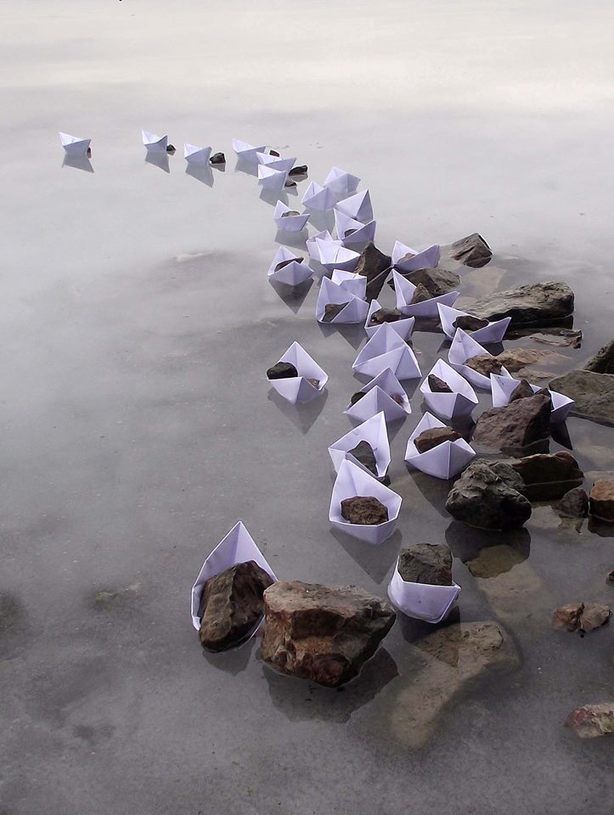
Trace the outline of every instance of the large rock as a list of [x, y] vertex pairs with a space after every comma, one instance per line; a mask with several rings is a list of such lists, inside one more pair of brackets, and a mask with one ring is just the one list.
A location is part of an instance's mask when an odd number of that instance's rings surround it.
[[204, 647], [214, 651], [224, 650], [243, 641], [252, 631], [263, 614], [263, 593], [274, 581], [255, 561], [248, 561], [234, 566], [207, 580], [203, 586], [199, 612], [201, 620], [199, 632], [200, 640]]
[[573, 730], [577, 736], [583, 739], [593, 738], [609, 734], [614, 734], [614, 702], [608, 702], [597, 704], [588, 704], [575, 709], [566, 720], [565, 724]]
[[549, 387], [555, 391], [563, 393], [576, 401], [571, 414], [607, 425], [614, 425], [614, 375], [597, 373], [584, 370], [577, 370], [551, 380]]
[[381, 599], [353, 586], [331, 587], [294, 581], [282, 581], [271, 586], [264, 594], [265, 618], [261, 654], [264, 661], [282, 673], [299, 677], [330, 687], [340, 686], [357, 675], [365, 661], [374, 654], [379, 644], [393, 625], [396, 615], [391, 606]]
[[556, 508], [559, 514], [564, 517], [575, 518], [585, 518], [588, 514], [589, 501], [587, 492], [582, 487], [577, 487], [570, 490], [563, 495]]
[[605, 374], [614, 374], [614, 340], [611, 340], [608, 344], [603, 347], [589, 360], [585, 366], [585, 370], [591, 371], [596, 373]]
[[412, 544], [400, 551], [397, 567], [402, 580], [423, 584], [451, 586], [453, 582], [452, 577], [452, 566], [453, 558], [450, 548], [444, 544], [433, 544], [422, 543], [418, 544]]
[[529, 325], [542, 326], [562, 321], [574, 312], [574, 293], [566, 283], [559, 281], [531, 284], [512, 289], [494, 293], [479, 300], [470, 308], [476, 316], [492, 321], [511, 316], [511, 326], [525, 326]]
[[415, 285], [423, 285], [429, 293], [431, 297], [436, 297], [458, 289], [460, 285], [461, 280], [459, 275], [440, 267], [424, 269], [402, 274], [403, 276]]
[[367, 300], [371, 301], [379, 295], [389, 273], [392, 261], [391, 257], [382, 253], [371, 241], [363, 250], [361, 254], [355, 270], [356, 273], [367, 277], [368, 282], [366, 293]]
[[502, 462], [489, 462], [479, 459], [469, 465], [451, 489], [446, 502], [446, 509], [455, 518], [469, 525], [484, 529], [505, 530], [521, 527], [531, 516], [531, 504], [522, 493], [524, 485], [519, 475], [508, 465]]
[[591, 516], [601, 521], [608, 523], [614, 523], [614, 481], [603, 480], [599, 480], [594, 483], [589, 496], [589, 511]]
[[475, 268], [480, 268], [487, 264], [492, 258], [492, 251], [482, 236], [476, 232], [453, 243], [450, 249], [450, 256], [465, 265]]
[[542, 501], [555, 500], [561, 498], [571, 489], [581, 485], [584, 477], [574, 457], [566, 451], [561, 451], [553, 454], [538, 454], [525, 457], [512, 464], [513, 468], [519, 473], [525, 484], [524, 493], [530, 501]]
[[549, 438], [550, 426], [551, 402], [550, 397], [544, 394], [536, 394], [535, 396], [518, 399], [503, 407], [492, 408], [483, 412], [479, 417], [474, 430], [473, 439], [476, 443], [493, 449], [510, 452], [518, 451], [538, 441]]

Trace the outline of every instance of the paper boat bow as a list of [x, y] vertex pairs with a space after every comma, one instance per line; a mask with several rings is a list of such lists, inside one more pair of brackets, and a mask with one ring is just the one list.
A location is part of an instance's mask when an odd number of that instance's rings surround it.
[[356, 191], [360, 182], [360, 178], [345, 171], [337, 167], [332, 167], [325, 179], [324, 185], [330, 189], [337, 196], [348, 196]]
[[[415, 317], [409, 317], [386, 323], [404, 340], [410, 339], [415, 325]], [[379, 311], [382, 307], [378, 300], [374, 299], [370, 302], [369, 310], [365, 324], [365, 331], [370, 338], [382, 324], [370, 324], [371, 317], [375, 312]]]
[[[329, 324], [349, 324], [362, 323], [366, 317], [368, 310], [368, 303], [353, 294], [341, 285], [337, 285], [327, 278], [323, 276], [316, 304], [316, 319], [320, 322], [325, 322]], [[324, 321], [325, 307], [330, 304], [340, 304], [347, 303], [331, 320]]]
[[342, 242], [333, 239], [331, 233], [327, 230], [323, 230], [316, 233], [312, 236], [306, 239], [306, 246], [311, 259], [320, 262], [320, 251], [318, 241], [325, 243], [332, 242], [338, 247], [342, 246]]
[[265, 165], [259, 164], [257, 170], [258, 184], [264, 189], [280, 193], [283, 189], [287, 178], [287, 172], [283, 170], [278, 169]]
[[366, 394], [353, 405], [349, 404], [344, 412], [353, 419], [360, 421], [364, 421], [377, 414], [382, 412], [387, 422], [396, 421], [404, 418], [411, 413], [411, 407], [407, 396], [403, 388], [391, 369], [387, 368], [375, 377], [359, 391]]
[[[278, 361], [290, 363], [294, 365], [299, 375], [295, 377], [267, 380], [270, 386], [274, 388], [282, 397], [292, 404], [309, 401], [322, 392], [328, 380], [328, 375], [302, 347], [296, 340]], [[308, 379], [317, 380], [319, 384], [317, 389]]]
[[420, 367], [413, 351], [399, 335], [389, 324], [383, 324], [371, 337], [357, 356], [352, 367], [355, 372], [371, 377], [375, 377], [385, 369], [390, 368], [399, 380], [417, 378], [421, 377]]
[[286, 205], [281, 201], [277, 201], [275, 206], [273, 215], [275, 222], [280, 230], [291, 232], [300, 232], [305, 226], [309, 218], [309, 214], [305, 213], [297, 215], [284, 216], [284, 213], [291, 212], [291, 208]]
[[[505, 335], [512, 317], [507, 317], [500, 320], [488, 323], [488, 325], [471, 333], [471, 337], [478, 342], [487, 343], [498, 343], [502, 341]], [[444, 334], [450, 339], [453, 339], [457, 329], [453, 325], [456, 319], [463, 316], [470, 316], [468, 312], [465, 312], [440, 303], [438, 306], [439, 317]]]
[[[451, 366], [461, 374], [472, 384], [476, 387], [486, 390], [491, 390], [491, 378], [482, 374], [465, 364], [467, 360], [473, 357], [482, 355], [493, 356], [471, 336], [461, 329], [457, 329], [448, 353], [448, 360]], [[502, 366], [503, 376], [510, 377], [509, 372]]]
[[[297, 286], [313, 276], [313, 270], [298, 256], [284, 246], [280, 246], [277, 251], [268, 270], [268, 278], [290, 286]], [[282, 268], [276, 271], [276, 267], [283, 262], [287, 263]]]
[[412, 316], [425, 318], [438, 317], [438, 304], [452, 305], [460, 295], [460, 291], [452, 291], [415, 304], [411, 302], [417, 287], [394, 269], [393, 274], [394, 285], [396, 300], [396, 307], [408, 316]]
[[361, 246], [374, 240], [376, 227], [376, 221], [372, 220], [364, 224], [359, 221], [352, 218], [335, 208], [334, 212], [335, 222], [335, 226], [338, 238], [346, 247], [357, 246]]
[[[448, 420], [469, 416], [478, 403], [478, 398], [470, 384], [462, 376], [443, 360], [438, 359], [420, 386], [420, 390], [429, 409]], [[428, 382], [428, 377], [431, 373], [446, 382], [451, 389], [452, 393], [438, 392], [432, 392]]]
[[341, 200], [335, 205], [335, 209], [355, 220], [364, 224], [373, 220], [374, 216], [368, 189]]
[[68, 156], [86, 156], [91, 143], [91, 139], [85, 139], [62, 132], [58, 133], [62, 146]]
[[337, 269], [347, 271], [353, 271], [356, 267], [360, 258], [359, 253], [344, 247], [340, 241], [315, 239], [319, 254], [319, 261], [324, 267], [330, 271]]
[[304, 206], [311, 210], [325, 212], [331, 209], [334, 205], [336, 199], [334, 194], [330, 189], [315, 182], [311, 182], [308, 186], [302, 198], [302, 202]]
[[[421, 251], [413, 249], [399, 241], [395, 241], [392, 253], [392, 265], [396, 268], [403, 272], [409, 272], [432, 268], [438, 265], [440, 258], [440, 245], [432, 245]], [[405, 257], [409, 254], [413, 255], [410, 259]]]
[[142, 130], [142, 138], [143, 144], [148, 151], [154, 152], [162, 152], [166, 153], [168, 144], [168, 135], [159, 136], [159, 135], [148, 131]]
[[296, 161], [296, 157], [286, 158], [279, 156], [275, 156], [261, 152], [256, 152], [256, 158], [259, 164], [287, 173], [294, 165]]
[[[505, 376], [490, 374], [491, 383], [492, 403], [494, 407], [501, 407], [508, 404], [511, 396], [521, 380], [509, 376]], [[574, 400], [559, 392], [550, 390], [552, 406], [550, 419], [552, 423], [560, 423], [565, 421], [568, 417], [575, 404]], [[543, 388], [530, 383], [533, 392], [536, 393]]]
[[212, 147], [201, 147], [187, 143], [184, 143], [184, 158], [188, 163], [203, 166], [208, 166], [210, 156], [212, 151]]
[[403, 580], [398, 570], [398, 561], [388, 587], [388, 595], [393, 605], [407, 616], [425, 621], [432, 624], [437, 624], [445, 619], [460, 594], [461, 588], [456, 582], [451, 586], [443, 586], [417, 583]]
[[238, 157], [247, 162], [257, 162], [257, 153], [265, 151], [265, 146], [254, 146], [248, 143], [238, 139], [232, 139], [232, 146], [234, 151]]
[[423, 453], [419, 453], [415, 446], [414, 441], [424, 430], [446, 426], [430, 413], [426, 412], [409, 438], [405, 457], [405, 461], [414, 467], [434, 477], [447, 480], [452, 478], [464, 469], [475, 456], [475, 452], [465, 440], [446, 441]]
[[389, 442], [384, 413], [379, 412], [343, 436], [331, 445], [328, 450], [337, 473], [343, 461], [347, 459], [365, 471], [369, 475], [373, 476], [349, 451], [353, 449], [362, 441], [367, 442], [373, 450], [375, 456], [377, 473], [378, 477], [383, 477], [387, 472], [391, 459]]

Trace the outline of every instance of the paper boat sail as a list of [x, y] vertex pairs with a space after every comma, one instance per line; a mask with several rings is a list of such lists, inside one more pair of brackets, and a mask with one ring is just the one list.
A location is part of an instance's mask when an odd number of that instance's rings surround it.
[[274, 209], [273, 217], [278, 228], [283, 231], [294, 232], [299, 232], [305, 227], [309, 218], [309, 214], [305, 213], [297, 215], [289, 215], [284, 216], [284, 213], [291, 212], [291, 208], [286, 205], [281, 201], [278, 201]]
[[254, 146], [248, 143], [238, 139], [232, 139], [232, 146], [234, 151], [238, 157], [245, 161], [255, 163], [257, 160], [257, 153], [265, 151], [265, 146]]
[[58, 133], [62, 146], [68, 156], [86, 156], [92, 140], [88, 138], [85, 139], [62, 132]]
[[336, 199], [334, 194], [330, 189], [315, 182], [311, 182], [308, 186], [302, 198], [302, 202], [304, 206], [311, 210], [325, 212], [329, 210], [334, 206]]
[[395, 268], [407, 273], [424, 269], [429, 269], [437, 267], [440, 259], [440, 245], [433, 245], [423, 250], [416, 250], [396, 240], [392, 252], [392, 264]]
[[337, 196], [348, 196], [356, 191], [360, 182], [360, 178], [345, 171], [337, 167], [332, 167], [326, 178], [324, 184]]
[[[297, 286], [304, 282], [312, 276], [313, 272], [309, 265], [293, 252], [284, 246], [280, 246], [276, 252], [272, 262], [268, 270], [268, 278], [290, 286]], [[279, 269], [276, 268], [282, 263], [286, 264]]]
[[387, 422], [401, 420], [411, 413], [411, 408], [409, 400], [403, 388], [391, 369], [387, 368], [375, 377], [359, 391], [366, 394], [353, 405], [349, 403], [344, 412], [353, 419], [363, 422], [382, 411]]
[[184, 143], [184, 159], [190, 164], [204, 166], [208, 166], [210, 156], [212, 151], [212, 147], [201, 147], [187, 143]]
[[341, 200], [335, 205], [335, 209], [352, 218], [362, 223], [372, 221], [374, 216], [370, 198], [369, 190], [364, 190]]
[[148, 151], [154, 152], [161, 152], [166, 153], [168, 144], [168, 135], [159, 136], [159, 135], [148, 131], [142, 130], [142, 138], [143, 144]]
[[[506, 333], [508, 327], [511, 321], [511, 317], [507, 317], [500, 320], [488, 323], [488, 325], [471, 333], [471, 337], [478, 342], [483, 343], [498, 343], [502, 341]], [[465, 312], [444, 304], [439, 303], [438, 306], [439, 317], [444, 334], [450, 339], [453, 339], [457, 329], [453, 324], [459, 317], [470, 316], [468, 312]]]
[[277, 192], [281, 192], [283, 190], [287, 177], [287, 172], [264, 165], [258, 165], [257, 174], [258, 180], [258, 184], [265, 189]]
[[374, 377], [389, 367], [399, 380], [417, 378], [421, 377], [420, 367], [413, 351], [388, 324], [383, 324], [371, 337], [357, 356], [352, 366], [354, 371], [367, 376]]
[[258, 152], [256, 156], [258, 163], [286, 173], [293, 167], [296, 161], [296, 158], [287, 158], [275, 156], [262, 152]]
[[438, 304], [452, 305], [460, 295], [460, 291], [454, 291], [443, 294], [412, 305], [412, 300], [417, 287], [394, 269], [393, 272], [393, 277], [396, 300], [396, 306], [404, 315], [425, 318], [438, 317]]

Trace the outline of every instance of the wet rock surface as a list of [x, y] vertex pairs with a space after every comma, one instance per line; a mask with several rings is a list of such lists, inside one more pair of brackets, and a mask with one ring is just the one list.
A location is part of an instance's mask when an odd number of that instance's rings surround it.
[[511, 318], [510, 326], [542, 326], [562, 321], [574, 312], [574, 293], [566, 283], [559, 281], [529, 284], [517, 288], [494, 293], [475, 302], [471, 310], [478, 316], [491, 321], [499, 320], [507, 316]]
[[369, 443], [362, 439], [356, 446], [347, 452], [347, 455], [351, 455], [372, 473], [376, 476], [378, 475], [376, 457], [373, 449]]
[[589, 499], [586, 490], [580, 487], [577, 487], [570, 490], [563, 495], [556, 508], [560, 516], [573, 518], [584, 518], [588, 516]]
[[428, 385], [432, 393], [452, 393], [452, 390], [448, 384], [442, 379], [433, 374], [429, 374], [427, 379]]
[[479, 417], [474, 429], [473, 441], [483, 446], [502, 451], [518, 451], [538, 441], [546, 439], [550, 436], [550, 417], [551, 405], [550, 398], [542, 394], [520, 399], [505, 406], [486, 410]]
[[583, 739], [587, 739], [594, 738], [614, 733], [614, 701], [596, 704], [588, 704], [581, 707], [577, 708], [570, 714], [565, 723], [569, 727], [575, 732], [577, 736]]
[[452, 565], [453, 559], [451, 549], [445, 544], [436, 544], [421, 543], [410, 545], [400, 551], [397, 566], [400, 575], [403, 580], [423, 584], [449, 586], [453, 585], [452, 572]]
[[394, 322], [400, 320], [403, 316], [399, 309], [393, 308], [382, 308], [372, 313], [370, 320], [370, 324], [380, 325], [386, 322]]
[[584, 603], [580, 602], [559, 607], [553, 612], [552, 627], [556, 630], [566, 630], [570, 632], [578, 631], [582, 634], [587, 633], [602, 627], [608, 623], [612, 612], [607, 605], [599, 603]]
[[414, 271], [407, 273], [400, 273], [414, 285], [422, 285], [429, 293], [430, 297], [437, 297], [452, 291], [459, 289], [461, 280], [459, 275], [440, 267], [424, 269]]
[[479, 459], [469, 465], [451, 489], [446, 502], [446, 510], [456, 519], [469, 525], [484, 529], [501, 530], [515, 529], [521, 527], [531, 516], [531, 504], [523, 493], [524, 485], [520, 477], [513, 468], [503, 462], [489, 462]]
[[489, 354], [485, 354], [481, 355], [478, 355], [468, 358], [465, 363], [470, 368], [487, 377], [491, 374], [501, 374], [502, 368], [501, 362], [495, 357]]
[[456, 318], [452, 325], [455, 328], [460, 328], [466, 332], [470, 333], [485, 327], [489, 324], [488, 320], [483, 319], [469, 315], [464, 315]]
[[342, 517], [350, 523], [364, 525], [375, 525], [388, 521], [388, 512], [387, 507], [376, 498], [372, 496], [355, 496], [341, 501], [341, 511]]
[[489, 263], [492, 257], [492, 251], [487, 243], [482, 236], [477, 233], [472, 234], [456, 241], [451, 245], [450, 256], [465, 265], [475, 268], [480, 268]]
[[356, 273], [367, 277], [368, 282], [367, 284], [366, 297], [369, 302], [378, 296], [382, 288], [389, 273], [391, 265], [391, 257], [386, 255], [377, 248], [373, 242], [369, 242], [362, 252], [355, 270]]
[[423, 453], [447, 441], [455, 441], [461, 438], [461, 434], [447, 426], [427, 429], [414, 439], [414, 444], [419, 453]]
[[585, 366], [585, 370], [601, 374], [614, 374], [614, 340], [611, 340], [608, 344], [604, 346], [589, 360]]
[[323, 322], [331, 322], [348, 304], [349, 301], [344, 303], [330, 303], [325, 305], [323, 318]]
[[521, 477], [525, 484], [524, 493], [530, 501], [546, 501], [562, 498], [570, 489], [578, 487], [582, 484], [584, 476], [575, 458], [569, 453], [563, 450], [553, 454], [537, 454], [524, 457], [511, 465]]
[[597, 480], [592, 487], [589, 496], [589, 514], [599, 520], [610, 524], [614, 524], [614, 481], [604, 480]]
[[299, 376], [296, 368], [293, 364], [285, 362], [279, 362], [267, 370], [267, 378], [271, 380], [274, 379], [291, 378]]
[[564, 394], [574, 400], [575, 404], [571, 414], [600, 423], [614, 426], [614, 375], [597, 373], [584, 370], [577, 370], [551, 380], [550, 385], [551, 389]]
[[262, 659], [278, 671], [331, 687], [338, 687], [358, 675], [364, 662], [374, 654], [379, 644], [393, 625], [396, 615], [391, 606], [385, 601], [353, 586], [331, 587], [294, 581], [283, 581], [272, 585], [264, 594], [265, 621], [261, 649]]

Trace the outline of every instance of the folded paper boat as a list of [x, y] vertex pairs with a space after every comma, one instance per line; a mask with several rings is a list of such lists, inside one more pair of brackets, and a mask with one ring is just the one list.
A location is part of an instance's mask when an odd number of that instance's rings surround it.
[[325, 212], [331, 210], [335, 203], [336, 199], [334, 194], [330, 189], [315, 182], [311, 182], [308, 186], [302, 198], [302, 202], [304, 206], [311, 210]]
[[257, 152], [256, 157], [258, 163], [286, 173], [293, 167], [296, 161], [296, 157], [288, 158], [283, 158], [285, 157], [271, 155], [263, 152]]
[[411, 302], [413, 298], [416, 286], [397, 271], [393, 269], [393, 277], [396, 300], [396, 306], [404, 315], [425, 318], [437, 317], [439, 313], [438, 308], [438, 304], [453, 305], [460, 295], [460, 291], [452, 291], [415, 304]]
[[362, 275], [347, 271], [338, 269], [333, 269], [330, 281], [363, 300], [366, 296], [367, 278]]
[[[493, 407], [501, 407], [507, 405], [513, 392], [520, 383], [521, 380], [509, 376], [505, 376], [490, 374], [491, 384], [492, 401]], [[550, 419], [552, 423], [560, 423], [565, 421], [568, 417], [575, 404], [574, 400], [559, 392], [549, 390], [551, 397], [552, 406]], [[533, 392], [536, 393], [543, 388], [530, 383]]]
[[[329, 520], [332, 525], [344, 532], [370, 544], [381, 544], [393, 534], [402, 502], [401, 497], [378, 481], [370, 474], [353, 462], [346, 459], [340, 465], [333, 488], [329, 513]], [[388, 521], [375, 525], [352, 524], [345, 520], [341, 514], [341, 501], [356, 496], [365, 496], [374, 497], [387, 507], [388, 513]]]
[[275, 206], [273, 215], [275, 222], [280, 230], [291, 232], [299, 232], [305, 227], [309, 218], [309, 213], [294, 215], [283, 217], [283, 213], [294, 211], [281, 201], [277, 201]]
[[[386, 323], [404, 340], [410, 339], [415, 325], [415, 317], [409, 317]], [[365, 330], [369, 338], [377, 331], [381, 324], [370, 325], [370, 321], [373, 314], [383, 308], [377, 299], [373, 299], [370, 304], [369, 310], [365, 324]]]
[[[297, 286], [313, 276], [313, 272], [307, 263], [303, 262], [301, 258], [284, 246], [280, 246], [276, 252], [267, 274], [269, 279], [291, 286]], [[280, 263], [288, 261], [290, 262], [277, 271], [276, 268]]]
[[187, 143], [184, 143], [184, 157], [187, 163], [203, 166], [208, 166], [210, 156], [212, 151], [212, 147], [201, 147]]
[[[242, 521], [239, 521], [226, 535], [205, 560], [191, 591], [191, 615], [193, 627], [198, 631], [200, 627], [200, 619], [199, 612], [203, 587], [207, 580], [226, 570], [238, 564], [253, 560], [265, 571], [269, 574], [273, 581], [278, 581], [271, 567], [249, 533]], [[257, 631], [257, 625], [251, 636]]]
[[339, 240], [347, 247], [364, 245], [374, 240], [376, 227], [376, 221], [372, 220], [364, 224], [336, 209], [334, 211], [336, 232]]
[[338, 211], [364, 224], [373, 220], [374, 215], [370, 198], [369, 190], [364, 190], [339, 201], [335, 206]]
[[324, 184], [327, 187], [337, 196], [348, 196], [356, 191], [360, 182], [360, 178], [345, 171], [337, 167], [332, 167], [325, 179]]
[[390, 449], [385, 417], [383, 412], [378, 412], [333, 443], [328, 449], [336, 472], [338, 472], [343, 461], [347, 459], [365, 471], [368, 475], [374, 476], [355, 457], [348, 453], [362, 441], [367, 442], [373, 450], [375, 457], [378, 477], [383, 477], [386, 473], [391, 461]]
[[[473, 369], [465, 364], [467, 360], [475, 356], [483, 356], [481, 355], [493, 356], [471, 336], [461, 329], [457, 329], [448, 353], [448, 360], [451, 366], [469, 381], [473, 386], [486, 390], [491, 390], [491, 381], [490, 376], [486, 376]], [[502, 375], [506, 377], [510, 376], [509, 372], [502, 366]]]
[[375, 377], [359, 391], [365, 394], [362, 398], [353, 405], [349, 404], [343, 412], [353, 419], [363, 422], [382, 411], [387, 422], [401, 420], [411, 413], [411, 408], [409, 400], [403, 388], [391, 369], [387, 368]]
[[[268, 383], [284, 398], [292, 404], [309, 401], [322, 392], [328, 380], [328, 375], [302, 347], [296, 340], [278, 361], [294, 364], [299, 376], [281, 379], [267, 379]], [[317, 389], [308, 379], [313, 379], [319, 382]]]
[[437, 624], [445, 619], [459, 596], [461, 588], [456, 582], [451, 586], [423, 584], [403, 580], [398, 570], [398, 561], [388, 587], [388, 596], [393, 606], [408, 616], [425, 621], [432, 624]]
[[342, 242], [334, 239], [328, 230], [323, 230], [316, 233], [312, 236], [306, 239], [306, 245], [309, 255], [312, 260], [320, 261], [320, 251], [318, 241], [325, 243], [333, 243], [338, 247], [342, 246]]
[[[316, 304], [316, 319], [327, 324], [352, 324], [364, 322], [369, 307], [368, 303], [350, 292], [342, 285], [337, 285], [327, 278], [323, 276]], [[326, 305], [347, 303], [332, 320], [324, 320]]]
[[257, 153], [265, 151], [265, 146], [254, 146], [248, 143], [238, 139], [232, 139], [232, 147], [237, 156], [245, 161], [256, 163], [257, 159]]
[[[507, 317], [500, 320], [488, 323], [488, 325], [471, 333], [472, 338], [481, 343], [498, 343], [502, 341], [505, 335], [512, 317]], [[444, 304], [439, 303], [438, 306], [439, 317], [444, 334], [450, 339], [454, 338], [456, 330], [453, 324], [459, 317], [468, 316], [472, 316], [468, 313]]]
[[[440, 245], [432, 245], [423, 250], [416, 250], [396, 240], [392, 252], [392, 266], [401, 271], [406, 273], [425, 269], [434, 268], [438, 265], [440, 258]], [[414, 256], [410, 258], [405, 258], [409, 254]]]
[[462, 471], [477, 454], [463, 438], [453, 441], [446, 441], [423, 453], [419, 453], [415, 446], [414, 441], [424, 430], [440, 427], [445, 427], [445, 424], [432, 415], [426, 412], [409, 438], [405, 456], [405, 461], [412, 466], [431, 476], [446, 480], [450, 479]]
[[359, 253], [344, 247], [339, 241], [329, 240], [331, 241], [315, 238], [319, 254], [319, 261], [324, 267], [330, 271], [337, 269], [347, 271], [353, 271], [356, 267], [360, 258]]
[[[442, 359], [438, 359], [420, 386], [420, 390], [429, 409], [445, 419], [450, 420], [469, 416], [478, 403], [478, 397], [468, 381]], [[453, 393], [437, 392], [432, 392], [427, 379], [431, 374], [436, 376], [448, 384]]]
[[420, 367], [413, 351], [399, 335], [386, 323], [379, 327], [356, 357], [352, 367], [355, 372], [371, 377], [375, 377], [385, 369], [390, 368], [399, 380], [417, 378], [421, 377]]
[[58, 133], [62, 146], [68, 156], [86, 156], [91, 142], [89, 138], [85, 139], [62, 132]]
[[159, 135], [148, 131], [142, 130], [142, 140], [144, 145], [148, 152], [152, 152], [154, 153], [161, 152], [166, 153], [168, 144], [168, 135], [159, 136]]
[[276, 192], [281, 192], [284, 188], [287, 178], [287, 172], [283, 170], [278, 169], [265, 165], [259, 164], [257, 170], [258, 184], [264, 189]]

